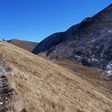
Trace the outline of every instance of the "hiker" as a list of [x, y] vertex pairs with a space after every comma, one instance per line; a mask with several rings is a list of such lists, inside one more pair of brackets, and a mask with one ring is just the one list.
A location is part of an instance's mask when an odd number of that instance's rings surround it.
[[3, 37], [2, 41], [5, 42], [5, 39]]

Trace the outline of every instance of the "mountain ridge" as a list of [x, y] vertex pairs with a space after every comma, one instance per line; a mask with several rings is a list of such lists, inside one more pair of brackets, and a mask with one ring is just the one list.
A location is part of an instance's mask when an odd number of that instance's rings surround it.
[[106, 8], [92, 17], [89, 17], [85, 19], [80, 23], [76, 25], [74, 25], [68, 29], [63, 33], [60, 33], [60, 35], [52, 35], [48, 37], [42, 41], [37, 45], [32, 52], [35, 54], [39, 54], [39, 56], [42, 52], [46, 54], [49, 59], [57, 59], [59, 60], [68, 59], [72, 61], [77, 61], [81, 63], [86, 66], [95, 67], [103, 70], [107, 70], [107, 71], [111, 76], [112, 72], [112, 67], [110, 67], [112, 62], [112, 58], [111, 60], [112, 54], [112, 48], [111, 44], [112, 40], [112, 4]]
[[24, 40], [15, 39], [11, 39], [6, 41], [8, 42], [22, 48], [31, 52], [38, 44], [37, 42], [33, 42]]

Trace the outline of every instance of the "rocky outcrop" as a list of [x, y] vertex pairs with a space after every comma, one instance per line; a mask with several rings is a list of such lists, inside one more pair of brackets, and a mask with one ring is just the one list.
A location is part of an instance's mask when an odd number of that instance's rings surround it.
[[8, 82], [7, 78], [3, 75], [4, 76], [0, 76], [0, 112], [9, 112], [7, 111], [13, 112], [13, 109], [11, 105], [11, 101], [13, 93], [13, 92], [12, 88], [11, 90], [8, 84]]

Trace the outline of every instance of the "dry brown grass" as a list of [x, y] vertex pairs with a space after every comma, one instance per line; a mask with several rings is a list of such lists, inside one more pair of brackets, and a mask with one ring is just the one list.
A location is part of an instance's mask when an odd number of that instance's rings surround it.
[[10, 67], [10, 71], [7, 72], [7, 77], [10, 83], [11, 88], [13, 88], [15, 92], [14, 93], [12, 104], [16, 112], [68, 112], [106, 112], [107, 110], [111, 112], [112, 108], [112, 94], [104, 90], [99, 89], [99, 91], [97, 88], [87, 81], [83, 80], [79, 77], [75, 75], [68, 70], [62, 67], [45, 60], [22, 49], [17, 47], [10, 44], [0, 42], [0, 54], [4, 59], [6, 66]]
[[88, 81], [93, 84], [99, 87], [103, 87], [109, 91], [112, 92], [112, 80], [106, 80], [106, 79], [102, 74], [102, 72], [97, 69], [89, 67], [84, 66], [79, 63], [74, 63], [68, 60], [59, 61], [55, 60], [53, 60], [53, 62], [62, 66], [70, 70], [71, 70], [71, 72], [80, 77], [87, 80]]

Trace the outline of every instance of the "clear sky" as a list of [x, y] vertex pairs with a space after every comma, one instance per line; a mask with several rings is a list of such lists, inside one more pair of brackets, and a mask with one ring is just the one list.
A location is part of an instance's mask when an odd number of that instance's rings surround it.
[[49, 35], [53, 33], [63, 31], [67, 29], [71, 26], [79, 22], [83, 19], [88, 16], [92, 16], [107, 6], [112, 3], [112, 0], [0, 0], [0, 39], [3, 38], [8, 39], [15, 38], [25, 40], [35, 41], [39, 42], [40, 41]]

